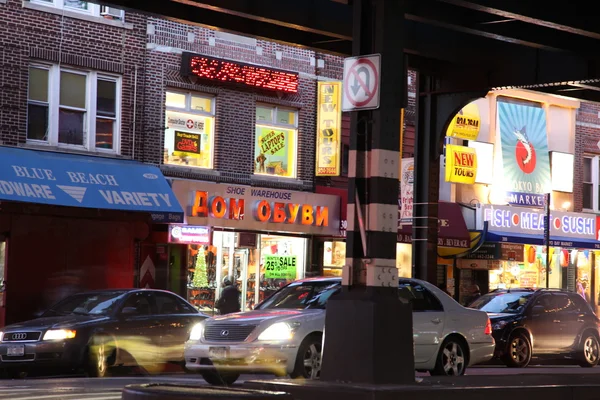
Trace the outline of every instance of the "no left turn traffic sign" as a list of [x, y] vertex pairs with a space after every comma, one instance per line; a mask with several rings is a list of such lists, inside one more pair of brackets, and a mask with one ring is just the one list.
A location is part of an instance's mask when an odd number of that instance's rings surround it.
[[381, 58], [380, 54], [362, 56], [346, 58], [344, 61], [344, 86], [342, 107], [343, 111], [353, 111], [379, 108], [380, 94], [380, 62]]

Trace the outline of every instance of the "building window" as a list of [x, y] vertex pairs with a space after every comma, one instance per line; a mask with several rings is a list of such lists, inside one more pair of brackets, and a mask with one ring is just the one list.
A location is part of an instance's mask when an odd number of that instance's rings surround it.
[[583, 160], [583, 183], [582, 187], [583, 199], [583, 209], [599, 212], [600, 210], [600, 156], [585, 156]]
[[164, 147], [164, 164], [204, 168], [213, 168], [214, 118], [214, 97], [191, 93], [167, 91], [166, 96], [166, 128]]
[[29, 68], [28, 108], [28, 119], [27, 138], [28, 142], [96, 151], [118, 152], [119, 140], [119, 115], [120, 77], [93, 71], [74, 70], [53, 65], [34, 65]]
[[349, 145], [343, 143], [342, 148], [342, 171], [341, 175], [344, 176], [348, 176], [349, 168]]
[[257, 105], [256, 112], [255, 143], [254, 163], [255, 167], [255, 174], [276, 176], [290, 178], [296, 177], [297, 152], [297, 138], [298, 114], [297, 110], [274, 106], [264, 105]]
[[56, 8], [84, 13], [94, 16], [101, 17], [113, 20], [124, 21], [124, 11], [120, 9], [112, 7], [98, 5], [91, 2], [75, 0], [30, 0], [31, 2], [51, 6]]

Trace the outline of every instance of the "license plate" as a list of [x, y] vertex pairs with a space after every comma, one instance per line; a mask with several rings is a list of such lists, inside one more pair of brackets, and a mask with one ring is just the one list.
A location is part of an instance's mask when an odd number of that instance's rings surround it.
[[214, 359], [222, 359], [227, 358], [229, 349], [227, 348], [229, 347], [210, 347], [209, 350], [209, 358]]
[[25, 346], [23, 345], [19, 346], [12, 346], [8, 347], [7, 352], [7, 356], [24, 356], [25, 352]]

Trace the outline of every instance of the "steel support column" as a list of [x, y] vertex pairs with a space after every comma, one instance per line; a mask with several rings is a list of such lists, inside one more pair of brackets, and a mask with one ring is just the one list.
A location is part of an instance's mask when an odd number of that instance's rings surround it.
[[398, 222], [400, 123], [401, 108], [406, 104], [407, 74], [403, 52], [405, 0], [354, 0], [353, 54], [358, 55], [381, 53], [381, 85], [380, 106], [378, 110], [356, 112], [352, 114], [349, 166], [349, 185], [346, 265], [343, 276], [343, 292], [328, 301], [323, 357], [322, 380], [364, 383], [414, 383], [414, 368], [412, 338], [412, 317], [410, 305], [401, 302], [398, 297], [398, 271], [396, 267], [396, 249]]
[[419, 110], [415, 148], [415, 169], [413, 211], [413, 247], [412, 267], [413, 277], [437, 284], [438, 203], [439, 197], [440, 157], [443, 151], [444, 138], [448, 127], [452, 119], [460, 109], [472, 101], [485, 96], [488, 91], [455, 93], [435, 93], [436, 83], [433, 77], [420, 77]]

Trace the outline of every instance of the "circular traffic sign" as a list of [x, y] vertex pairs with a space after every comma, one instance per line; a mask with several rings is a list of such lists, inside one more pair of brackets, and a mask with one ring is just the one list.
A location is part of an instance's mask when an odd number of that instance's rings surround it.
[[374, 63], [370, 60], [366, 58], [362, 58], [356, 60], [350, 67], [346, 78], [344, 82], [344, 92], [351, 104], [356, 107], [362, 107], [368, 104], [373, 100], [377, 93], [379, 82], [378, 83], [379, 78], [377, 69]]

